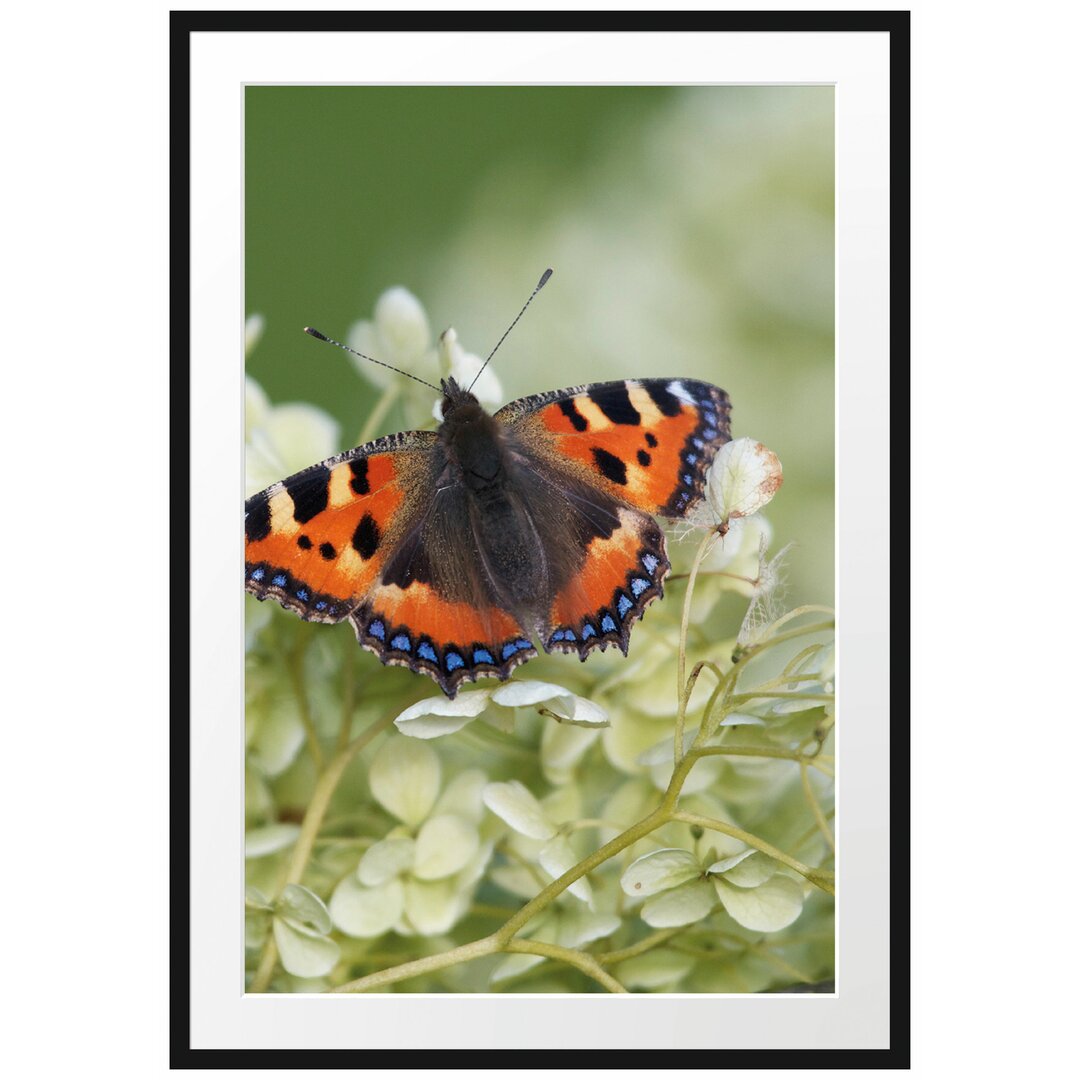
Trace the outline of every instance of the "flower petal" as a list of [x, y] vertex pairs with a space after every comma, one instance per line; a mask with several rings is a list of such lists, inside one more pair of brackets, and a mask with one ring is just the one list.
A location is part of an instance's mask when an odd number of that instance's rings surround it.
[[715, 457], [707, 478], [706, 496], [719, 522], [726, 522], [733, 518], [750, 516], [763, 508], [773, 497], [782, 484], [782, 466], [776, 455], [761, 443], [749, 438], [739, 438], [724, 445]]
[[375, 305], [374, 319], [379, 335], [394, 354], [392, 358], [378, 356], [374, 357], [388, 363], [391, 358], [400, 366], [423, 356], [431, 341], [431, 332], [425, 311], [419, 300], [406, 288], [399, 286], [387, 290], [380, 296]]
[[435, 880], [453, 875], [467, 865], [479, 849], [480, 841], [476, 826], [454, 815], [447, 814], [431, 818], [422, 825], [416, 839], [416, 850], [413, 872], [416, 877], [425, 880]]
[[275, 906], [277, 914], [288, 921], [300, 924], [320, 934], [328, 934], [331, 929], [331, 920], [324, 903], [315, 893], [303, 886], [296, 884], [288, 884], [284, 888], [280, 897]]
[[519, 781], [493, 783], [486, 786], [483, 793], [483, 801], [489, 809], [519, 833], [538, 840], [548, 840], [556, 834], [556, 828], [548, 819], [536, 798]]
[[651, 852], [635, 860], [624, 872], [620, 881], [623, 891], [630, 896], [649, 896], [678, 886], [701, 875], [701, 867], [696, 857], [689, 851], [679, 848], [666, 848]]
[[453, 700], [441, 695], [419, 701], [402, 712], [394, 722], [401, 734], [423, 739], [433, 738], [452, 733], [462, 728], [487, 708], [491, 694], [490, 690], [478, 690], [459, 693]]
[[744, 852], [718, 862], [709, 867], [708, 873], [722, 875], [726, 883], [743, 888], [755, 888], [763, 884], [777, 873], [777, 864], [775, 860], [760, 852], [750, 849]]
[[369, 781], [372, 793], [378, 802], [398, 819], [410, 825], [419, 825], [428, 815], [438, 794], [441, 772], [438, 756], [426, 742], [392, 735], [383, 745], [372, 761], [369, 772]]
[[334, 967], [340, 955], [339, 946], [329, 938], [285, 919], [275, 918], [273, 922], [274, 935], [283, 968], [291, 974], [308, 978], [324, 975]]
[[487, 776], [480, 769], [467, 769], [453, 777], [437, 800], [433, 810], [435, 814], [451, 813], [468, 821], [479, 823], [484, 816], [483, 791], [488, 782]]
[[492, 700], [501, 705], [509, 707], [517, 707], [533, 705], [563, 696], [572, 696], [568, 690], [558, 685], [537, 680], [513, 679], [495, 689], [492, 693]]
[[549, 724], [544, 726], [541, 738], [541, 761], [545, 777], [550, 782], [559, 786], [566, 785], [571, 778], [576, 765], [599, 736], [599, 729], [594, 727], [583, 727], [566, 724]]
[[654, 990], [669, 989], [693, 969], [695, 965], [694, 957], [668, 949], [658, 948], [624, 961], [617, 966], [615, 973], [621, 983], [631, 989]]
[[423, 935], [428, 935], [445, 933], [458, 921], [468, 904], [468, 896], [462, 894], [453, 878], [447, 878], [436, 881], [421, 881], [408, 876], [405, 880], [405, 902], [404, 915], [416, 932]]
[[245, 858], [256, 858], [282, 850], [292, 845], [300, 831], [300, 827], [292, 823], [274, 823], [250, 831], [245, 834]]
[[378, 842], [368, 849], [361, 858], [356, 873], [357, 880], [363, 885], [373, 887], [380, 885], [412, 867], [415, 855], [416, 843], [411, 837], [388, 837]]
[[[554, 879], [560, 877], [580, 861], [566, 837], [560, 834], [553, 837], [540, 851], [538, 857], [541, 865]], [[567, 891], [590, 906], [592, 902], [592, 890], [587, 878], [583, 875], [567, 887]]]
[[613, 913], [594, 912], [578, 907], [561, 910], [558, 917], [557, 943], [568, 948], [578, 948], [585, 944], [612, 935], [619, 927], [622, 921]]
[[399, 919], [404, 909], [404, 888], [399, 878], [393, 878], [371, 889], [362, 885], [351, 874], [340, 882], [331, 898], [329, 909], [334, 924], [348, 936], [360, 938], [377, 937], [391, 929]]
[[687, 925], [698, 921], [708, 915], [716, 903], [716, 895], [707, 882], [696, 880], [685, 883], [677, 888], [651, 896], [642, 907], [641, 917], [650, 927], [659, 928]]
[[713, 877], [711, 881], [719, 898], [729, 915], [737, 922], [748, 929], [765, 932], [780, 930], [794, 922], [801, 912], [804, 898], [802, 889], [795, 881], [783, 874], [777, 874], [756, 888], [741, 888], [728, 884], [723, 877]]

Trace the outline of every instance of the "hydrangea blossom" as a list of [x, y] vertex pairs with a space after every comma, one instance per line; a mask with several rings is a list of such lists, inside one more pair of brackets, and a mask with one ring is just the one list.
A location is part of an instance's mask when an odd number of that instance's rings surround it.
[[[640, 915], [648, 925], [659, 928], [688, 925], [707, 917], [719, 901], [735, 921], [748, 929], [765, 932], [779, 930], [791, 924], [802, 912], [804, 888], [785, 872], [771, 857], [721, 835], [721, 843], [713, 845], [704, 859], [687, 849], [667, 848], [653, 851], [635, 860], [622, 875], [621, 885], [627, 896], [645, 899]], [[716, 860], [717, 849], [725, 855]]]
[[[561, 723], [591, 727], [605, 726], [609, 723], [607, 712], [594, 702], [576, 695], [560, 686], [535, 680], [511, 680], [496, 688], [460, 692], [453, 700], [440, 695], [421, 700], [403, 711], [394, 722], [401, 734], [421, 739], [431, 739], [458, 731], [493, 706], [506, 710], [529, 706], [542, 706], [541, 711]], [[498, 726], [512, 727], [513, 716], [512, 711], [492, 720]]]
[[371, 762], [369, 780], [373, 797], [401, 823], [366, 851], [353, 872], [340, 881], [330, 901], [330, 915], [335, 925], [348, 935], [359, 938], [376, 937], [391, 929], [403, 934], [437, 934], [449, 930], [467, 910], [474, 888], [491, 856], [492, 844], [482, 839], [479, 827], [483, 812], [480, 794], [488, 778], [478, 769], [462, 771], [441, 791], [441, 763], [433, 748], [422, 741], [393, 736], [384, 744]]
[[[519, 780], [488, 784], [483, 791], [483, 801], [488, 808], [510, 826], [517, 835], [538, 843], [518, 845], [519, 853], [528, 858], [535, 856], [542, 868], [555, 880], [576, 864], [578, 860], [561, 825], [551, 819], [539, 801]], [[568, 886], [568, 891], [587, 904], [592, 903], [592, 890], [587, 879], [583, 876]]]

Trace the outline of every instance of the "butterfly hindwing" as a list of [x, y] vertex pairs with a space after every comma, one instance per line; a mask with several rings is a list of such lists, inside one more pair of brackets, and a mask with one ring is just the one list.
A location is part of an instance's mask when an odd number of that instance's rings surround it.
[[706, 472], [719, 447], [730, 440], [730, 403], [725, 392], [706, 382], [688, 379], [646, 379], [598, 383], [523, 398], [504, 407], [495, 415], [534, 453], [588, 478], [615, 498], [645, 512], [675, 519], [684, 517], [703, 497]]

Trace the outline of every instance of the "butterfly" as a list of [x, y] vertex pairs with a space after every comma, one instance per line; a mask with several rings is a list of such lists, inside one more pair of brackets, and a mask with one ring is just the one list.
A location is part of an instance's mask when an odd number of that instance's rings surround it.
[[703, 498], [706, 473], [718, 449], [730, 439], [730, 402], [723, 389], [692, 379], [660, 378], [595, 383], [523, 397], [490, 414], [452, 378], [442, 381], [442, 422], [438, 430], [392, 434], [317, 463], [249, 498], [245, 505], [245, 588], [261, 600], [271, 596], [306, 621], [351, 623], [359, 643], [382, 661], [429, 675], [451, 699], [462, 683], [490, 675], [504, 681], [515, 667], [536, 656], [535, 637], [546, 652], [587, 654], [614, 644], [626, 655], [631, 627], [650, 603], [663, 595], [663, 581], [670, 569], [663, 532], [654, 516], [683, 519]]

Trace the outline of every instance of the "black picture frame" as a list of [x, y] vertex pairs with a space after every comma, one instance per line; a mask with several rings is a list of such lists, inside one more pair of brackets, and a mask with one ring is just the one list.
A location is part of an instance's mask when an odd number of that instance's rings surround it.
[[[909, 521], [910, 470], [906, 440], [910, 403], [910, 17], [908, 11], [584, 12], [427, 12], [173, 11], [170, 19], [171, 233], [171, 543], [174, 563], [190, 559], [191, 419], [190, 381], [190, 39], [194, 33], [227, 34], [237, 30], [267, 32], [403, 31], [460, 32], [618, 29], [623, 32], [685, 31], [778, 33], [798, 31], [888, 34], [890, 59], [890, 198], [892, 483], [892, 520], [900, 524]], [[910, 693], [906, 678], [910, 625], [909, 535], [897, 526], [892, 535], [891, 648], [899, 677], [892, 687], [891, 830], [890, 1046], [886, 1049], [815, 1050], [724, 1049], [723, 1068], [908, 1068], [910, 1063], [910, 749], [906, 719], [910, 714]], [[171, 615], [171, 946], [170, 1057], [172, 1068], [351, 1068], [363, 1063], [351, 1052], [319, 1048], [210, 1050], [191, 1048], [190, 905], [190, 606], [188, 596], [176, 596]], [[564, 1064], [640, 1069], [652, 1067], [646, 1054], [605, 1050], [583, 1060], [581, 1052], [546, 1051], [529, 1056], [529, 1067], [558, 1067]], [[490, 1050], [481, 1055], [410, 1052], [401, 1054], [400, 1067], [521, 1067], [520, 1057]]]

